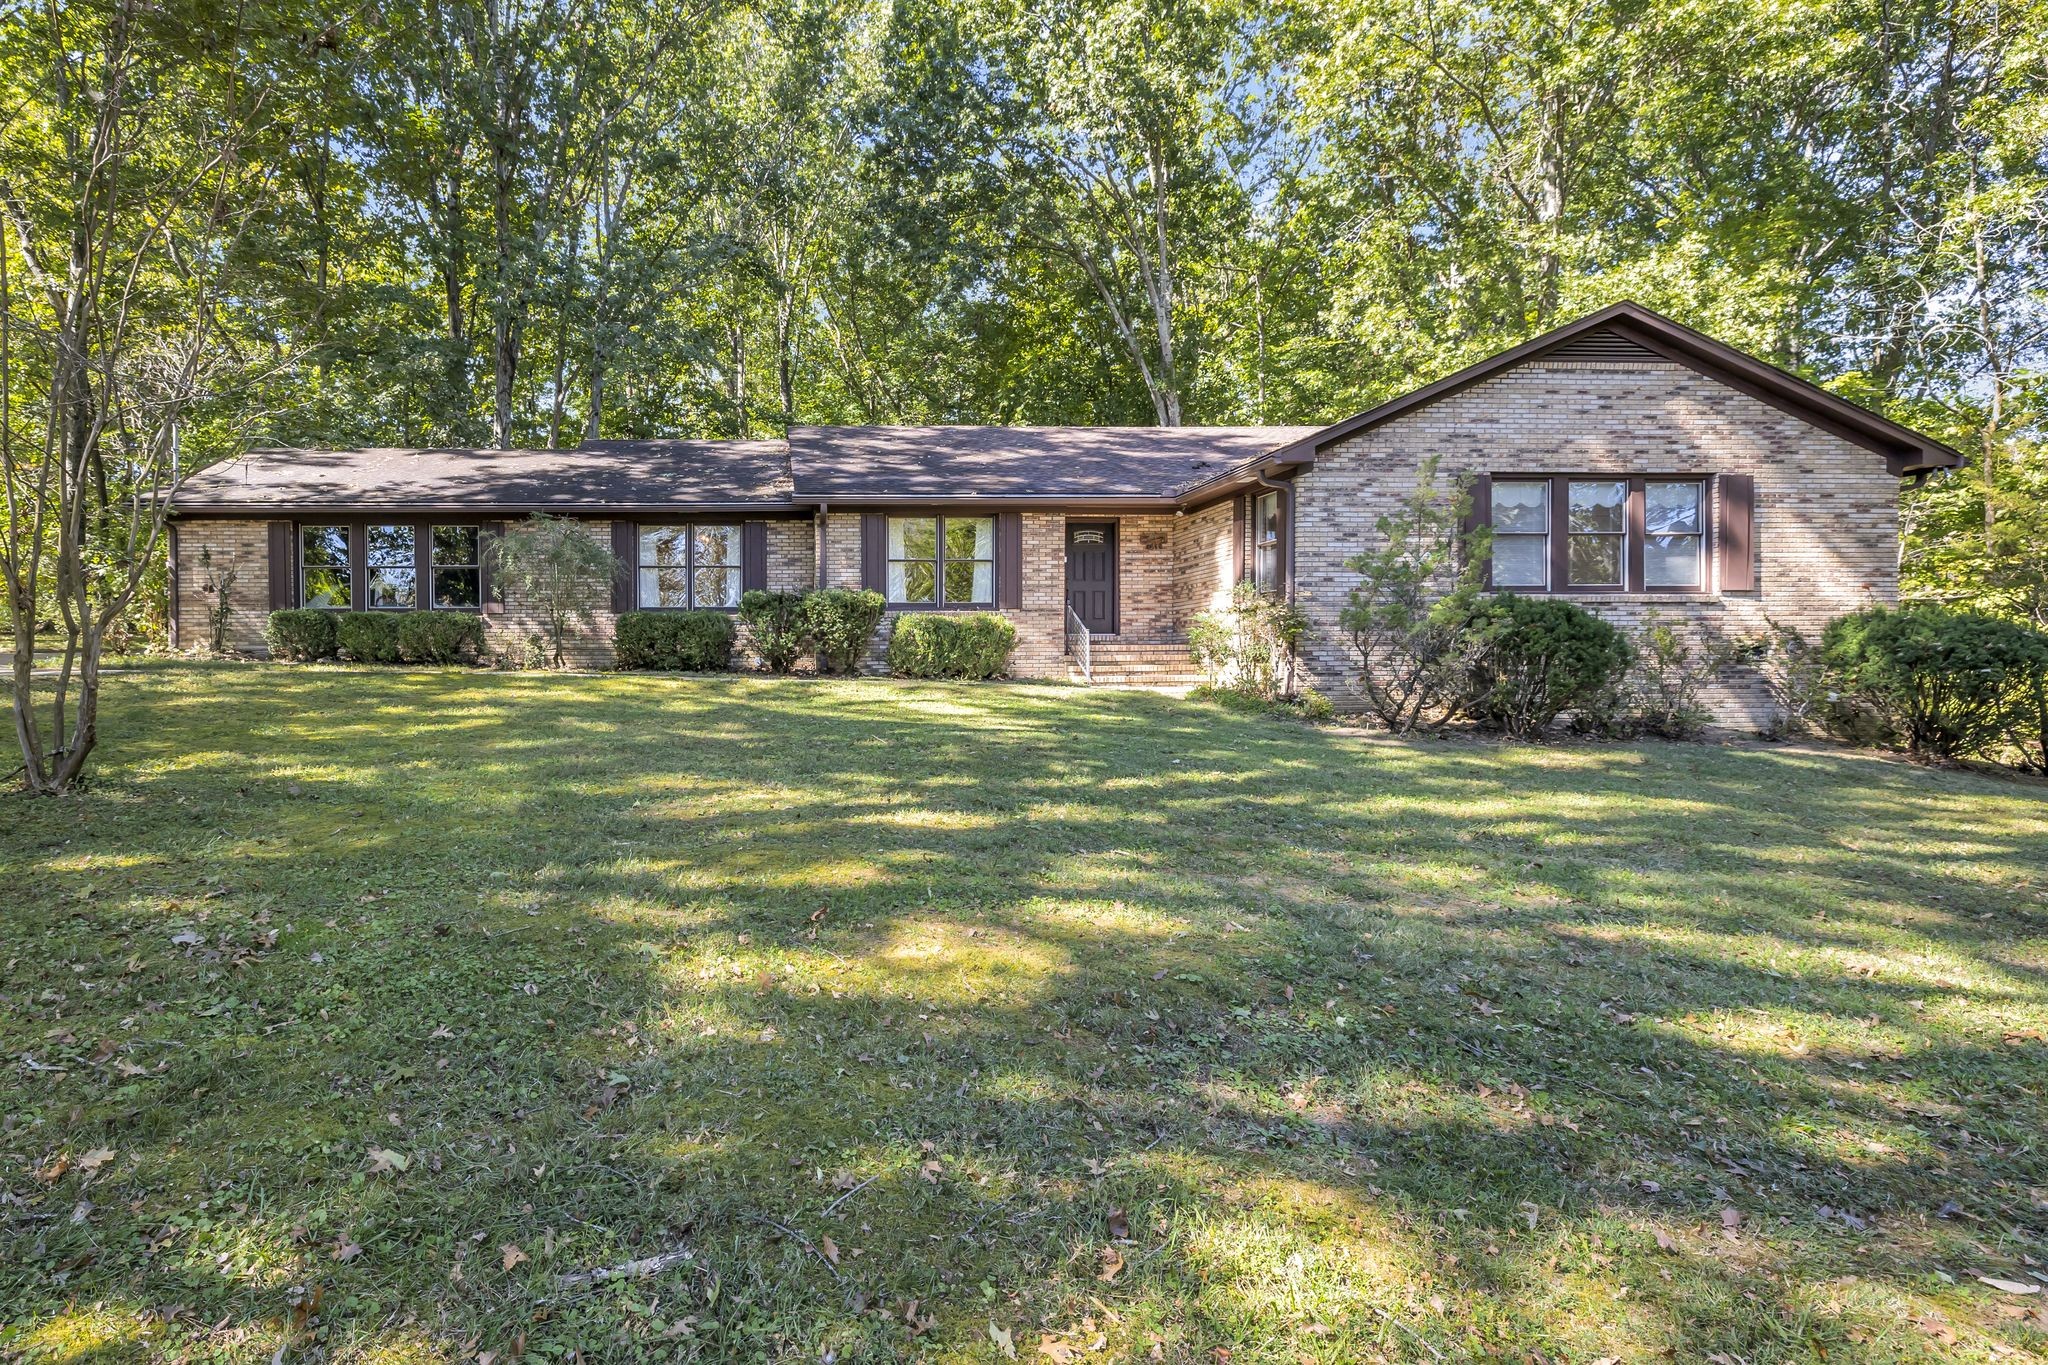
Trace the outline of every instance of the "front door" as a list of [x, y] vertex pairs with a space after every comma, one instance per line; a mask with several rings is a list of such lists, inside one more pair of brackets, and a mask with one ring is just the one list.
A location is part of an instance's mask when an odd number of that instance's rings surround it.
[[1113, 521], [1067, 522], [1066, 570], [1067, 604], [1091, 633], [1117, 633], [1117, 523]]

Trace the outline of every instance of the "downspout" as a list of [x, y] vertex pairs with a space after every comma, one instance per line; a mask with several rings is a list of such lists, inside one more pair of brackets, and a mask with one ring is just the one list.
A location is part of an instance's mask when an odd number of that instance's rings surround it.
[[816, 587], [821, 591], [827, 587], [826, 553], [827, 549], [827, 522], [828, 504], [820, 500], [814, 514], [814, 550]]

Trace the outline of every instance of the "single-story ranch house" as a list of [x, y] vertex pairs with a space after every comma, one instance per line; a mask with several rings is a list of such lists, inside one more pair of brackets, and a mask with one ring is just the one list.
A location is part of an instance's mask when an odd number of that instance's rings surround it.
[[[1813, 632], [1834, 615], [1896, 596], [1900, 478], [1962, 463], [1958, 452], [1646, 309], [1623, 302], [1332, 426], [1215, 428], [795, 427], [786, 440], [593, 440], [574, 450], [261, 450], [192, 476], [173, 498], [172, 626], [187, 643], [203, 638], [209, 570], [243, 565], [229, 608], [231, 646], [260, 652], [267, 613], [281, 607], [480, 610], [495, 644], [538, 630], [532, 611], [493, 588], [482, 549], [506, 522], [538, 511], [581, 518], [611, 545], [622, 566], [615, 582], [590, 584], [594, 623], [579, 643], [578, 663], [607, 664], [614, 616], [630, 609], [734, 608], [745, 588], [867, 587], [884, 592], [891, 612], [998, 610], [1017, 628], [1014, 675], [1067, 679], [1085, 637], [1094, 680], [1174, 679], [1187, 668], [1185, 636], [1193, 616], [1224, 605], [1242, 579], [1301, 604], [1317, 631], [1301, 661], [1308, 678], [1342, 706], [1353, 666], [1337, 616], [1356, 577], [1345, 568], [1433, 456], [1443, 480], [1472, 479], [1475, 517], [1493, 526], [1492, 586], [1564, 596], [1624, 622], [1649, 610], [1743, 634], [1774, 620]], [[1733, 677], [1709, 700], [1725, 720], [1748, 719], [1763, 705], [1753, 682]]]

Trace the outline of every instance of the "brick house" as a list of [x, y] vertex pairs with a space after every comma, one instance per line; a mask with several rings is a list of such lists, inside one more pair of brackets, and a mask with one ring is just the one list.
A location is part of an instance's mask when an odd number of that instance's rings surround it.
[[[201, 644], [211, 603], [201, 562], [242, 566], [229, 608], [229, 644], [258, 653], [268, 611], [301, 604], [372, 610], [435, 606], [481, 611], [495, 646], [537, 630], [534, 614], [490, 584], [483, 549], [506, 522], [538, 511], [580, 518], [611, 545], [621, 567], [614, 582], [590, 585], [594, 623], [576, 644], [577, 663], [607, 665], [615, 614], [633, 609], [732, 608], [745, 588], [870, 587], [885, 593], [891, 612], [995, 609], [1017, 626], [1016, 677], [1070, 678], [1084, 638], [1094, 681], [1181, 679], [1188, 625], [1246, 578], [1303, 606], [1316, 629], [1301, 661], [1306, 677], [1343, 705], [1354, 665], [1336, 618], [1356, 577], [1344, 567], [1434, 457], [1442, 480], [1470, 483], [1476, 516], [1494, 527], [1493, 586], [1566, 596], [1623, 623], [1655, 609], [1674, 622], [1747, 633], [1771, 619], [1814, 632], [1833, 615], [1896, 596], [1899, 480], [1962, 463], [1956, 451], [1634, 304], [1617, 304], [1336, 425], [1238, 428], [796, 427], [781, 441], [591, 441], [574, 450], [257, 451], [189, 478], [173, 499], [172, 624], [178, 644]], [[1731, 722], [1754, 717], [1763, 699], [1744, 678], [1729, 678], [1709, 702]]]

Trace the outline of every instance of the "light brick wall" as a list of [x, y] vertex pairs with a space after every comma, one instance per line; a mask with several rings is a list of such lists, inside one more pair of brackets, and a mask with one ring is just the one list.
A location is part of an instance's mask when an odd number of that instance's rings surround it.
[[1235, 557], [1231, 540], [1236, 527], [1234, 500], [1226, 500], [1176, 518], [1173, 548], [1175, 596], [1174, 631], [1184, 636], [1194, 617], [1202, 613], [1226, 609], [1230, 604], [1234, 581]]
[[[1513, 370], [1324, 450], [1298, 484], [1296, 593], [1317, 631], [1303, 658], [1308, 675], [1340, 705], [1355, 704], [1355, 660], [1336, 618], [1357, 576], [1342, 566], [1374, 537], [1374, 522], [1414, 489], [1422, 461], [1434, 454], [1444, 483], [1480, 473], [1748, 473], [1756, 480], [1753, 544], [1757, 589], [1749, 593], [1642, 596], [1580, 595], [1572, 599], [1620, 625], [1635, 628], [1651, 608], [1682, 628], [1709, 626], [1735, 637], [1762, 631], [1768, 617], [1816, 636], [1827, 620], [1868, 603], [1896, 600], [1898, 480], [1887, 472], [1881, 457], [1682, 366], [1666, 363], [1536, 363]], [[1768, 703], [1753, 674], [1732, 673], [1709, 689], [1704, 701], [1727, 724], [1760, 724], [1768, 719]]]
[[247, 653], [264, 653], [269, 604], [268, 523], [260, 520], [178, 521], [177, 526], [178, 555], [174, 570], [178, 621], [178, 648], [189, 651], [204, 651], [210, 644], [210, 616], [218, 601], [203, 589], [209, 573], [201, 558], [210, 554], [215, 575], [233, 566], [236, 578], [228, 590], [229, 624], [225, 643], [230, 650]]
[[771, 520], [766, 522], [767, 569], [766, 586], [772, 591], [808, 591], [816, 587], [815, 524], [811, 518], [797, 520]]
[[[1177, 518], [1172, 514], [1127, 516], [1118, 518], [1118, 634], [1106, 638], [1133, 641], [1157, 641], [1173, 639], [1178, 629], [1174, 552]], [[1064, 601], [1065, 549], [1063, 538], [1055, 571]]]
[[[588, 622], [572, 621], [564, 635], [564, 657], [567, 667], [582, 669], [606, 669], [615, 665], [614, 642], [617, 618], [612, 609], [612, 586], [609, 580], [591, 575], [582, 584], [590, 615]], [[507, 654], [516, 659], [523, 659], [530, 637], [538, 635], [551, 653], [546, 622], [534, 603], [507, 589], [503, 595], [503, 610], [484, 613], [487, 646], [493, 654]], [[583, 520], [583, 527], [605, 547], [611, 548], [611, 521]]]

